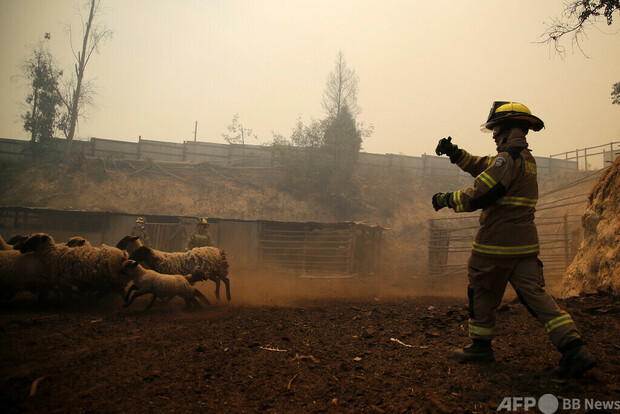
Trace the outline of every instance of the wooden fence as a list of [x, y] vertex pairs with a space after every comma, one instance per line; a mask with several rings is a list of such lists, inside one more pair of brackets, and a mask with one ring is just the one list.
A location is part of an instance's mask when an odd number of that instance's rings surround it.
[[[149, 140], [140, 138], [135, 142], [96, 138], [94, 137], [87, 141], [74, 140], [71, 147], [72, 153], [97, 158], [111, 162], [122, 160], [130, 161], [134, 160], [164, 162], [170, 165], [174, 163], [183, 165], [204, 163], [209, 165], [221, 167], [257, 168], [277, 168], [281, 166], [277, 152], [270, 146], [226, 144], [186, 141], [182, 143]], [[376, 154], [361, 152], [358, 161], [360, 167], [369, 169], [378, 174], [391, 174], [404, 171], [414, 176], [468, 176], [463, 171], [453, 166], [447, 157], [439, 157], [432, 155], [410, 156], [399, 154]], [[53, 161], [60, 160], [64, 152], [65, 140], [56, 138], [45, 144], [34, 144], [29, 141], [0, 138], [0, 163], [7, 162], [22, 163], [35, 157]], [[566, 159], [546, 157], [536, 157], [539, 175], [548, 175], [577, 170], [577, 162], [567, 156]]]

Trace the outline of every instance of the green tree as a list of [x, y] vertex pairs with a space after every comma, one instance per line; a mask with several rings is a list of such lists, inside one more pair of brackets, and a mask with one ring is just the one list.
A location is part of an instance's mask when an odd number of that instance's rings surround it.
[[362, 134], [357, 128], [355, 120], [349, 110], [346, 104], [341, 109], [337, 117], [334, 118], [326, 125], [324, 139], [325, 154], [328, 159], [328, 163], [330, 175], [330, 190], [337, 193], [346, 193], [352, 188], [353, 176], [356, 168], [362, 141]]
[[612, 90], [611, 96], [612, 100], [612, 104], [615, 104], [620, 105], [620, 82], [618, 82], [613, 85]]
[[334, 71], [330, 73], [322, 97], [322, 103], [326, 118], [319, 121], [313, 120], [309, 126], [298, 120], [289, 140], [277, 135], [275, 136], [273, 145], [277, 149], [286, 173], [283, 183], [285, 188], [292, 192], [318, 195], [330, 202], [336, 214], [343, 219], [356, 209], [359, 190], [354, 178], [363, 139], [371, 135], [373, 129], [355, 121], [360, 110], [357, 104], [358, 79], [354, 71], [347, 67], [343, 53], [339, 51], [336, 61]]
[[[372, 134], [372, 126], [366, 128], [363, 124], [357, 124], [356, 117], [361, 111], [357, 102], [359, 80], [354, 70], [347, 67], [343, 52], [339, 51], [336, 58], [334, 70], [329, 75], [323, 94], [323, 107], [326, 113], [324, 143], [330, 177], [327, 188], [336, 200], [351, 199], [358, 191], [354, 181], [354, 173], [357, 167], [358, 156], [362, 146], [363, 138], [368, 137]], [[349, 208], [339, 208], [340, 212]]]
[[31, 86], [31, 90], [26, 99], [27, 109], [21, 116], [24, 123], [24, 130], [30, 132], [32, 142], [49, 142], [57, 130], [59, 118], [59, 107], [62, 103], [57, 91], [59, 80], [63, 72], [54, 69], [55, 65], [52, 57], [47, 47], [47, 43], [51, 38], [49, 33], [45, 33], [44, 39], [39, 42], [33, 49], [31, 55], [23, 62], [22, 69]]
[[327, 165], [324, 146], [325, 122], [314, 120], [308, 125], [304, 124], [299, 117], [291, 133], [290, 140], [280, 135], [274, 134], [273, 146], [286, 173], [282, 184], [284, 189], [299, 196], [306, 194], [324, 191], [328, 176]]

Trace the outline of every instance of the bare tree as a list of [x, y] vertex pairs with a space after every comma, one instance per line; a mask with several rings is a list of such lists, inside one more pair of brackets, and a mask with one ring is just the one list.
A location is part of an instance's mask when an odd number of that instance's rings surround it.
[[329, 75], [325, 89], [323, 93], [322, 105], [329, 118], [338, 118], [345, 106], [346, 106], [353, 117], [360, 113], [360, 110], [357, 103], [358, 83], [358, 78], [354, 70], [348, 68], [342, 51], [339, 51], [336, 59], [334, 71]]
[[[98, 52], [100, 47], [104, 41], [112, 36], [112, 31], [108, 29], [105, 25], [96, 21], [99, 10], [100, 0], [88, 0], [84, 7], [89, 9], [87, 20], [85, 20], [80, 12], [80, 16], [82, 21], [82, 42], [81, 49], [76, 52], [71, 41], [71, 47], [75, 60], [74, 66], [75, 72], [71, 78], [64, 91], [57, 90], [67, 110], [64, 128], [65, 135], [67, 140], [65, 150], [65, 160], [69, 159], [71, 146], [77, 127], [78, 119], [85, 104], [92, 104], [93, 91], [91, 83], [84, 80], [84, 76], [87, 65], [93, 53]], [[71, 25], [68, 25], [69, 34], [71, 34]]]
[[613, 20], [613, 16], [615, 12], [620, 11], [620, 1], [616, 0], [571, 0], [566, 6], [561, 16], [553, 19], [547, 30], [543, 35], [545, 43], [553, 44], [556, 51], [562, 57], [565, 53], [565, 48], [561, 43], [561, 39], [568, 34], [572, 34], [572, 44], [581, 50], [580, 40], [585, 34], [586, 26], [595, 22], [601, 15], [605, 18], [607, 25], [611, 25]]
[[257, 137], [250, 128], [245, 128], [239, 120], [239, 115], [235, 114], [232, 119], [231, 124], [227, 128], [230, 134], [222, 134], [222, 136], [227, 143], [232, 144], [242, 144], [242, 159], [245, 160], [245, 144], [246, 140], [252, 138], [257, 140]]

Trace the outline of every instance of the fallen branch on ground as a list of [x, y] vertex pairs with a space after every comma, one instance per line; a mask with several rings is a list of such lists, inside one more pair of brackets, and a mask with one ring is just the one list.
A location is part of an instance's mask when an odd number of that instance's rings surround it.
[[274, 352], [288, 352], [287, 350], [277, 349], [279, 348], [265, 347], [258, 347], [261, 349]]

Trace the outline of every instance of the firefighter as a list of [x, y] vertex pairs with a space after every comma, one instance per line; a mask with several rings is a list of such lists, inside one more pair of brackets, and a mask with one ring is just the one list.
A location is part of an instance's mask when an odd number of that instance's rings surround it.
[[456, 212], [469, 212], [481, 209], [480, 226], [474, 241], [468, 264], [469, 333], [472, 343], [464, 348], [454, 350], [453, 357], [461, 363], [494, 361], [492, 342], [495, 332], [495, 311], [500, 304], [509, 281], [520, 299], [528, 310], [545, 328], [552, 342], [562, 354], [559, 366], [554, 369], [554, 374], [563, 377], [578, 377], [597, 363], [585, 346], [571, 316], [559, 308], [552, 297], [544, 290], [543, 265], [539, 258], [539, 244], [536, 226], [534, 222], [538, 191], [536, 162], [529, 149], [526, 137], [529, 130], [540, 131], [544, 126], [543, 121], [532, 114], [526, 106], [517, 102], [495, 101], [492, 105], [487, 121], [481, 126], [483, 132], [491, 132], [497, 148], [497, 155], [481, 157], [472, 155], [451, 142], [451, 137], [440, 139], [436, 149], [437, 155], [448, 155], [450, 161], [475, 178], [473, 186], [459, 191], [434, 194], [432, 204], [436, 211], [448, 206]]
[[190, 235], [187, 241], [186, 246], [186, 251], [198, 247], [214, 246], [211, 235], [208, 230], [209, 224], [207, 218], [199, 218], [196, 225], [197, 227], [196, 231]]
[[138, 236], [140, 240], [144, 246], [151, 246], [151, 241], [148, 233], [145, 227], [145, 219], [142, 217], [138, 217], [136, 220], [134, 225], [130, 233], [131, 236]]

